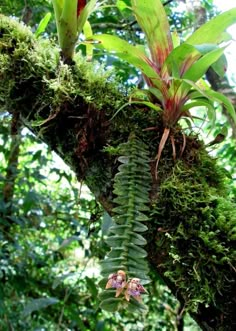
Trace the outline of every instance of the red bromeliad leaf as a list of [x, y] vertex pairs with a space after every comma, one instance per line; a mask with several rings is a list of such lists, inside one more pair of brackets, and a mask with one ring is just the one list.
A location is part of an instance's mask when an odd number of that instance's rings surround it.
[[79, 10], [79, 15], [77, 18], [77, 27], [78, 35], [81, 33], [85, 24], [85, 23], [90, 15], [95, 9], [97, 4], [97, 0], [90, 0], [86, 5], [86, 1], [84, 0], [78, 0], [77, 14]]
[[172, 38], [168, 21], [164, 8], [160, 0], [131, 0], [132, 6], [136, 17], [139, 24], [146, 36], [149, 49], [151, 53], [151, 57], [154, 63], [157, 65], [158, 73], [160, 73], [161, 68], [165, 60], [173, 48]]
[[77, 3], [77, 18], [79, 16], [82, 10], [85, 6], [86, 4], [86, 0], [78, 0]]
[[163, 150], [165, 146], [165, 145], [170, 133], [170, 128], [165, 128], [159, 145], [158, 152], [158, 153], [156, 157], [156, 161], [157, 159], [156, 164], [155, 175], [157, 178], [157, 172], [158, 166], [161, 156]]

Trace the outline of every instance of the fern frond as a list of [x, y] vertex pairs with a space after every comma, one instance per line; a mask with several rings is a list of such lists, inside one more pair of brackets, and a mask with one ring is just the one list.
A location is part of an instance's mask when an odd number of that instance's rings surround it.
[[[147, 255], [145, 249], [139, 246], [145, 246], [147, 242], [141, 234], [148, 229], [146, 225], [142, 223], [148, 221], [148, 217], [143, 213], [148, 210], [149, 194], [151, 179], [147, 146], [134, 136], [131, 136], [128, 142], [120, 146], [122, 156], [117, 159], [121, 162], [114, 180], [114, 193], [116, 197], [113, 201], [118, 205], [113, 209], [114, 215], [115, 225], [110, 228], [109, 236], [106, 242], [112, 248], [107, 257], [102, 263], [102, 274], [105, 278], [101, 283], [104, 285], [112, 275], [117, 276], [117, 271], [124, 271], [129, 285], [129, 280], [136, 282], [140, 281], [137, 286], [142, 290], [141, 293], [146, 292], [141, 284], [146, 284], [151, 281], [148, 276], [149, 267], [145, 258]], [[132, 311], [144, 311], [147, 307], [141, 303], [139, 296], [130, 297], [130, 301], [126, 302], [127, 298], [121, 290], [119, 292], [119, 297], [115, 297], [115, 293], [114, 288], [110, 288], [104, 291], [106, 292], [101, 294], [101, 307], [106, 310], [115, 311], [125, 307]]]

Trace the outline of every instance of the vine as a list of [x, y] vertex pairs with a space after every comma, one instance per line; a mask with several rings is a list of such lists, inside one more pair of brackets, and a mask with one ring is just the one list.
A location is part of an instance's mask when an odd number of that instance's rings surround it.
[[101, 308], [110, 311], [115, 311], [122, 308], [126, 308], [131, 311], [145, 311], [146, 307], [142, 302], [141, 295], [147, 292], [142, 285], [150, 282], [148, 275], [149, 268], [146, 259], [147, 253], [141, 246], [145, 246], [147, 242], [141, 234], [149, 229], [142, 223], [148, 221], [148, 217], [143, 213], [148, 210], [149, 194], [151, 179], [147, 146], [133, 135], [131, 135], [127, 143], [119, 145], [122, 155], [117, 159], [121, 162], [114, 180], [114, 193], [116, 196], [113, 201], [118, 205], [113, 209], [115, 225], [110, 228], [109, 236], [106, 241], [111, 248], [107, 258], [102, 263], [102, 274], [104, 278], [101, 285], [106, 288], [100, 296], [101, 300]]

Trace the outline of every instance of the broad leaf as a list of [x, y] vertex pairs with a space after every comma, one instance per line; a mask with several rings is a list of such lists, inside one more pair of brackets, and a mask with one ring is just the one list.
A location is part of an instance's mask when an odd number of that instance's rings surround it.
[[163, 69], [163, 71], [166, 66], [169, 76], [179, 78], [192, 66], [195, 61], [201, 57], [201, 54], [194, 46], [183, 43], [172, 51], [167, 58], [164, 64]]
[[118, 310], [120, 309], [118, 308], [122, 308], [122, 299], [120, 298], [111, 297], [111, 298], [106, 299], [101, 302], [100, 307], [105, 310], [110, 312], [114, 312]]
[[159, 76], [153, 67], [154, 66], [152, 62], [146, 55], [146, 54], [137, 47], [132, 45], [116, 36], [112, 36], [104, 34], [100, 35], [92, 36], [93, 40], [100, 42], [95, 46], [98, 48], [102, 48], [113, 54], [126, 61], [132, 65], [138, 68], [149, 78], [154, 81], [156, 86], [160, 87], [162, 83]]
[[232, 104], [228, 98], [222, 94], [218, 92], [214, 91], [210, 89], [206, 91], [205, 92], [209, 98], [210, 99], [212, 99], [221, 104], [225, 107], [231, 117], [236, 124], [236, 115], [235, 110]]
[[197, 82], [206, 72], [212, 64], [216, 62], [222, 55], [224, 51], [224, 48], [218, 48], [208, 53], [202, 57], [189, 68], [187, 72], [186, 71], [182, 78], [192, 80], [193, 82]]
[[231, 25], [236, 23], [236, 8], [234, 8], [221, 14], [213, 18], [208, 22], [203, 25], [190, 36], [186, 41], [186, 43], [193, 45], [203, 44], [206, 43], [216, 43], [218, 44], [225, 40], [225, 30]]

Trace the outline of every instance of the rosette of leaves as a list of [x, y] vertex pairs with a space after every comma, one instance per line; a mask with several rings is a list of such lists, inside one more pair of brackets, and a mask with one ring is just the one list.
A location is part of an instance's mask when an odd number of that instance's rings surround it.
[[[146, 259], [147, 253], [143, 247], [147, 244], [142, 234], [148, 229], [144, 222], [148, 221], [148, 217], [144, 213], [149, 209], [147, 205], [149, 201], [149, 194], [151, 179], [147, 146], [133, 135], [126, 144], [121, 144], [120, 148], [122, 155], [117, 159], [121, 162], [114, 180], [114, 193], [116, 196], [113, 201], [118, 205], [113, 209], [114, 215], [114, 224], [110, 229], [108, 238], [106, 241], [111, 248], [107, 257], [102, 263], [102, 274], [104, 278], [100, 285], [104, 288], [110, 274], [117, 273], [118, 270], [123, 270], [126, 274], [127, 280], [133, 278], [140, 278], [142, 285], [150, 282], [148, 275], [149, 268]], [[123, 292], [119, 297], [115, 297], [116, 289], [109, 289], [104, 291], [100, 296], [101, 300], [101, 308], [110, 311], [116, 311], [123, 308], [126, 308], [131, 311], [142, 311], [146, 310], [146, 306], [140, 302], [131, 297], [129, 302], [127, 302]]]
[[[215, 104], [219, 104], [224, 107], [234, 122], [236, 122], [236, 116], [234, 108], [230, 101], [222, 94], [211, 89], [203, 80], [205, 74], [210, 67], [220, 76], [224, 75], [227, 64], [224, 54], [225, 44], [229, 39], [229, 34], [224, 32], [228, 27], [236, 23], [236, 7], [213, 18], [193, 33], [183, 42], [177, 34], [171, 32], [166, 12], [161, 0], [130, 0], [131, 8], [136, 19], [145, 36], [146, 46], [138, 45], [133, 45], [117, 36], [102, 34], [93, 36], [97, 48], [105, 50], [134, 66], [142, 72], [147, 88], [133, 92], [133, 102], [131, 97], [129, 103], [124, 105], [124, 107], [131, 103], [139, 103], [161, 112], [164, 130], [158, 147], [156, 169], [162, 153], [168, 138], [170, 138], [173, 149], [173, 155], [175, 159], [175, 144], [174, 140], [175, 128], [180, 119], [184, 118], [190, 128], [192, 117], [190, 110], [196, 107], [202, 107], [206, 109], [211, 128], [215, 126]], [[181, 154], [186, 146], [184, 141]], [[182, 140], [185, 141], [185, 135]]]

